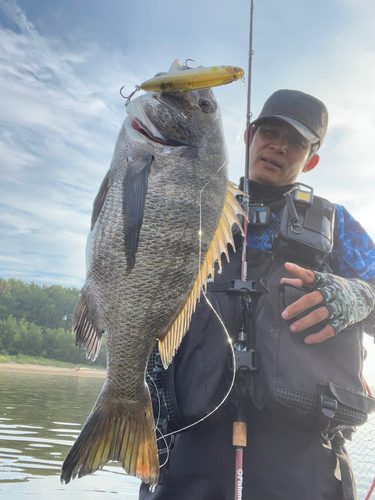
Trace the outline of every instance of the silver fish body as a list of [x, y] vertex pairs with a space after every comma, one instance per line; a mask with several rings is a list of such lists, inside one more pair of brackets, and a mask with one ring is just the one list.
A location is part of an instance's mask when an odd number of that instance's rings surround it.
[[[150, 397], [145, 378], [148, 359], [155, 342], [164, 341], [187, 303], [222, 215], [228, 186], [227, 171], [228, 162], [219, 107], [211, 90], [167, 94], [146, 94], [132, 101], [127, 108], [128, 115], [119, 134], [111, 165], [94, 203], [93, 218], [86, 249], [87, 277], [75, 312], [74, 325], [78, 345], [86, 349], [88, 358], [94, 359], [99, 351], [102, 333], [106, 337], [107, 359], [107, 379], [90, 416], [63, 464], [61, 481], [67, 483], [76, 476], [80, 477], [93, 472], [110, 460], [118, 460], [127, 472], [152, 485], [158, 482], [158, 462]], [[179, 336], [171, 340], [173, 354], [188, 326], [186, 317]]]

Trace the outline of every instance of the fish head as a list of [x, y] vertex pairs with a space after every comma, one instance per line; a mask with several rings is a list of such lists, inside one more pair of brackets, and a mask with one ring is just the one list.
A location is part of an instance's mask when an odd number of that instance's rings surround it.
[[210, 137], [218, 135], [223, 142], [223, 136], [220, 109], [212, 91], [208, 89], [183, 92], [162, 93], [149, 92], [131, 101], [127, 108], [127, 114], [133, 120], [132, 126], [150, 140], [160, 144], [171, 146], [183, 146], [198, 147]]
[[[182, 146], [199, 147], [203, 145], [208, 145], [208, 141], [224, 144], [224, 140], [220, 108], [211, 89], [204, 89], [181, 92], [149, 92], [131, 101], [127, 107], [127, 115], [133, 119], [132, 127], [155, 142], [171, 146]], [[159, 73], [155, 76], [177, 73], [189, 69], [186, 65], [182, 65], [177, 58], [166, 73]]]

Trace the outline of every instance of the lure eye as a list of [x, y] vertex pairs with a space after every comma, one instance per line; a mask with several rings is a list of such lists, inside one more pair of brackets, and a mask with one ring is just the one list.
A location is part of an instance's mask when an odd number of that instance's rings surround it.
[[204, 113], [211, 113], [215, 111], [216, 109], [216, 105], [210, 100], [206, 98], [204, 98], [199, 100], [199, 105]]

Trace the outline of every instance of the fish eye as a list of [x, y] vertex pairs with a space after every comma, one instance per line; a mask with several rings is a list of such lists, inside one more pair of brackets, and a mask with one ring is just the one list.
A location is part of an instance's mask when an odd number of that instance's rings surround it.
[[239, 70], [239, 68], [235, 67], [233, 68], [234, 72], [238, 72]]
[[199, 105], [204, 113], [211, 113], [215, 111], [216, 109], [216, 105], [210, 100], [206, 98], [203, 98], [199, 100]]

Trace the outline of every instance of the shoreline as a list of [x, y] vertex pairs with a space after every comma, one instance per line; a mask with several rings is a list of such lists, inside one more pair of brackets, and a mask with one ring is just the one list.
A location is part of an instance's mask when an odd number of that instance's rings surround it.
[[84, 367], [72, 368], [48, 366], [33, 364], [25, 364], [10, 362], [5, 363], [0, 363], [0, 372], [6, 372], [10, 373], [14, 372], [21, 373], [31, 373], [49, 375], [58, 375], [82, 377], [101, 378], [106, 378], [106, 370], [102, 369], [92, 369]]

